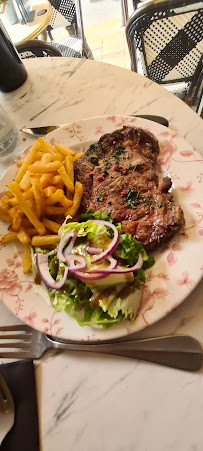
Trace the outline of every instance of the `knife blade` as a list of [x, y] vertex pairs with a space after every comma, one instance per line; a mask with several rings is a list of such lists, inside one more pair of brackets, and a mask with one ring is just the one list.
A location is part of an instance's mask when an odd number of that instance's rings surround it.
[[[58, 128], [65, 126], [67, 124], [62, 124], [60, 125], [51, 125], [40, 127], [23, 128], [20, 130], [24, 133], [29, 134], [35, 136], [43, 136], [57, 129]], [[163, 117], [154, 115], [131, 115], [131, 116], [139, 118], [147, 119], [151, 121], [156, 122], [164, 126], [168, 127], [169, 124], [167, 119]]]
[[43, 136], [57, 129], [58, 128], [63, 127], [63, 125], [50, 125], [48, 126], [38, 127], [26, 128], [19, 129], [24, 133], [35, 136]]

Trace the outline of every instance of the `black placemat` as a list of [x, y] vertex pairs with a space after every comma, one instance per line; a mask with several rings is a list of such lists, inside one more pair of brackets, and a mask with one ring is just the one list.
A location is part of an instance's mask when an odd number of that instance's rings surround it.
[[39, 451], [39, 440], [38, 417], [35, 380], [33, 361], [30, 360], [26, 361], [21, 361], [0, 365], [0, 371], [4, 378], [9, 388], [12, 395], [15, 407], [15, 419], [14, 426], [4, 439], [1, 446], [1, 451]]

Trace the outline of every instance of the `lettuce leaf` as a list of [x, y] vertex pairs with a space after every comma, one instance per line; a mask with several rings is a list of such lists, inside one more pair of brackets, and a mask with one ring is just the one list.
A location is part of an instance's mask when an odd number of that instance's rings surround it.
[[122, 299], [118, 297], [112, 301], [108, 307], [108, 312], [111, 317], [116, 318], [117, 318], [119, 312], [121, 311], [124, 318], [129, 320], [134, 321], [138, 309], [140, 304], [142, 294], [141, 290], [134, 290], [131, 294]]
[[66, 233], [73, 232], [78, 232], [77, 239], [87, 237], [87, 240], [91, 242], [91, 244], [100, 247], [108, 246], [108, 243], [110, 243], [111, 239], [110, 235], [105, 225], [101, 224], [97, 224], [97, 223], [91, 220], [87, 220], [86, 222], [71, 222], [67, 224], [64, 222], [58, 232], [61, 239]]
[[[105, 284], [105, 280], [97, 286], [93, 284], [88, 285], [76, 278], [70, 273], [63, 287], [59, 290], [54, 290], [48, 289], [44, 286], [48, 293], [52, 304], [57, 311], [66, 311], [77, 320], [80, 326], [89, 325], [94, 325], [106, 327], [113, 323], [117, 323], [125, 319], [129, 319], [134, 321], [140, 302], [141, 296], [140, 283], [145, 283], [145, 270], [154, 264], [154, 258], [148, 255], [142, 245], [133, 237], [129, 234], [123, 232], [121, 224], [116, 224], [119, 234], [119, 243], [116, 249], [112, 255], [117, 259], [120, 265], [127, 266], [133, 266], [138, 260], [139, 252], [143, 257], [143, 265], [141, 269], [134, 273], [134, 281], [130, 283], [123, 282], [119, 284], [120, 280], [114, 285], [109, 293], [107, 302], [104, 295], [104, 302], [102, 302], [102, 291], [106, 289]], [[109, 211], [100, 212], [89, 209], [86, 213], [81, 215], [80, 222], [72, 222], [68, 223], [64, 222], [59, 231], [60, 239], [68, 232], [77, 232], [77, 238], [72, 251], [85, 256], [88, 269], [91, 262], [91, 257], [87, 254], [86, 249], [84, 255], [84, 244], [88, 242], [93, 246], [106, 248], [111, 241], [113, 231], [104, 225], [95, 223], [94, 219], [107, 221], [112, 223]], [[59, 262], [56, 255], [57, 249], [49, 251], [49, 271], [53, 278], [59, 280], [63, 275], [65, 265], [61, 262]], [[91, 297], [95, 295], [95, 289], [100, 299], [99, 305], [93, 306], [90, 301]], [[36, 266], [33, 252], [32, 251], [33, 263], [33, 273], [36, 272]], [[128, 294], [126, 297], [120, 292], [123, 287], [127, 289]], [[127, 288], [131, 286], [131, 292]]]
[[94, 219], [107, 221], [111, 223], [113, 222], [111, 218], [110, 217], [110, 212], [111, 211], [107, 210], [103, 212], [97, 211], [92, 210], [94, 209], [89, 208], [85, 213], [81, 214], [80, 218], [80, 222], [86, 221], [89, 219]]
[[[154, 263], [154, 258], [148, 255], [141, 243], [136, 240], [132, 235], [123, 232], [122, 227], [120, 222], [116, 226], [119, 233], [119, 243], [113, 255], [125, 261], [122, 263], [129, 266], [133, 266], [137, 262], [139, 253], [141, 253], [143, 257], [143, 270], [150, 268]], [[112, 223], [113, 222], [110, 216], [110, 212], [111, 211], [107, 210], [103, 212], [95, 211], [89, 208], [86, 213], [82, 214], [79, 221], [87, 221], [91, 219], [104, 220]]]
[[143, 267], [142, 265], [143, 270], [147, 269], [153, 265], [154, 263], [154, 259], [152, 256], [148, 256], [148, 255], [141, 243], [138, 242], [134, 237], [129, 234], [125, 233], [122, 233], [121, 225], [120, 224], [116, 227], [121, 231], [119, 235], [119, 243], [114, 253], [114, 256], [124, 260], [124, 264], [129, 266], [133, 266], [137, 262], [139, 254], [141, 253], [143, 258]]
[[84, 283], [73, 276], [69, 275], [68, 279], [62, 289], [56, 290], [48, 289], [49, 296], [52, 304], [57, 311], [64, 311], [68, 313], [76, 319], [80, 326], [90, 325], [94, 325], [101, 326], [105, 327], [113, 323], [121, 321], [124, 318], [121, 313], [116, 318], [112, 318], [108, 313], [103, 311], [101, 307], [92, 308], [89, 301], [92, 295], [91, 289]]

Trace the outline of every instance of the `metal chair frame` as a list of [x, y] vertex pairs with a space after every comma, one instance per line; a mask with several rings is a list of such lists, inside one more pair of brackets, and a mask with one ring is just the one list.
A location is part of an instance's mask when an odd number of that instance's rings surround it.
[[[202, 53], [192, 75], [186, 76], [181, 76], [177, 78], [165, 79], [164, 68], [167, 72], [168, 61], [173, 64], [172, 69], [176, 67], [195, 46], [195, 42], [203, 42], [203, 0], [153, 0], [139, 5], [128, 21], [126, 27], [126, 35], [131, 61], [131, 69], [136, 72], [139, 72], [138, 63], [140, 55], [142, 56], [142, 62], [143, 74], [154, 81], [165, 86], [173, 85], [180, 83], [185, 87], [185, 91], [182, 95], [183, 100], [191, 107], [197, 100], [199, 91], [200, 93], [203, 73], [203, 60]], [[185, 13], [185, 9], [187, 13], [189, 12], [197, 12], [194, 17], [198, 15], [198, 22], [200, 25], [197, 31], [195, 21], [193, 25], [192, 35], [193, 39], [189, 39], [187, 34], [183, 29], [179, 30], [177, 28], [177, 33], [165, 47], [163, 46], [158, 55], [149, 65], [146, 50], [145, 34], [149, 27], [158, 20], [178, 16]], [[158, 40], [165, 40], [160, 35]], [[159, 56], [162, 51], [163, 61]], [[157, 72], [156, 67], [157, 63], [158, 76], [156, 76]], [[180, 46], [184, 39], [184, 45]], [[202, 103], [198, 99], [198, 104]], [[162, 68], [163, 71], [160, 77]]]
[[62, 57], [62, 55], [58, 49], [54, 46], [48, 42], [37, 39], [33, 39], [31, 40], [27, 40], [26, 42], [16, 45], [16, 48], [19, 54], [21, 59], [31, 58], [38, 57], [51, 57], [55, 56], [58, 57], [58, 56]]
[[[75, 35], [71, 39], [81, 40], [81, 54], [77, 51], [71, 51], [75, 54], [69, 56], [83, 57], [88, 58], [88, 54], [90, 50], [87, 45], [84, 32], [83, 18], [82, 11], [81, 0], [66, 0], [50, 0], [51, 5], [67, 20], [67, 27], [69, 22], [69, 24], [74, 26]], [[63, 42], [59, 43], [60, 42], [55, 43], [52, 34], [53, 27], [50, 23], [47, 27], [47, 31], [50, 39], [53, 44], [57, 46], [63, 53], [63, 48], [65, 49], [66, 46]], [[70, 36], [70, 42], [71, 38]]]

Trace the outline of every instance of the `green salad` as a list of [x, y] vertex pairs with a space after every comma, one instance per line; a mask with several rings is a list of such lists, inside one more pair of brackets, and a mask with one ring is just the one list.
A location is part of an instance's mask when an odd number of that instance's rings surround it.
[[60, 242], [56, 249], [52, 250], [37, 248], [32, 248], [32, 268], [34, 280], [40, 283], [40, 293], [44, 298], [48, 299], [57, 311], [64, 311], [75, 318], [80, 326], [93, 325], [106, 327], [111, 324], [127, 319], [134, 321], [139, 307], [142, 294], [140, 287], [145, 281], [145, 270], [154, 265], [154, 258], [148, 255], [142, 245], [132, 236], [123, 232], [121, 224], [113, 224], [108, 211], [104, 212], [94, 211], [89, 209], [85, 214], [80, 215], [80, 222], [68, 222], [68, 216], [59, 230]]

